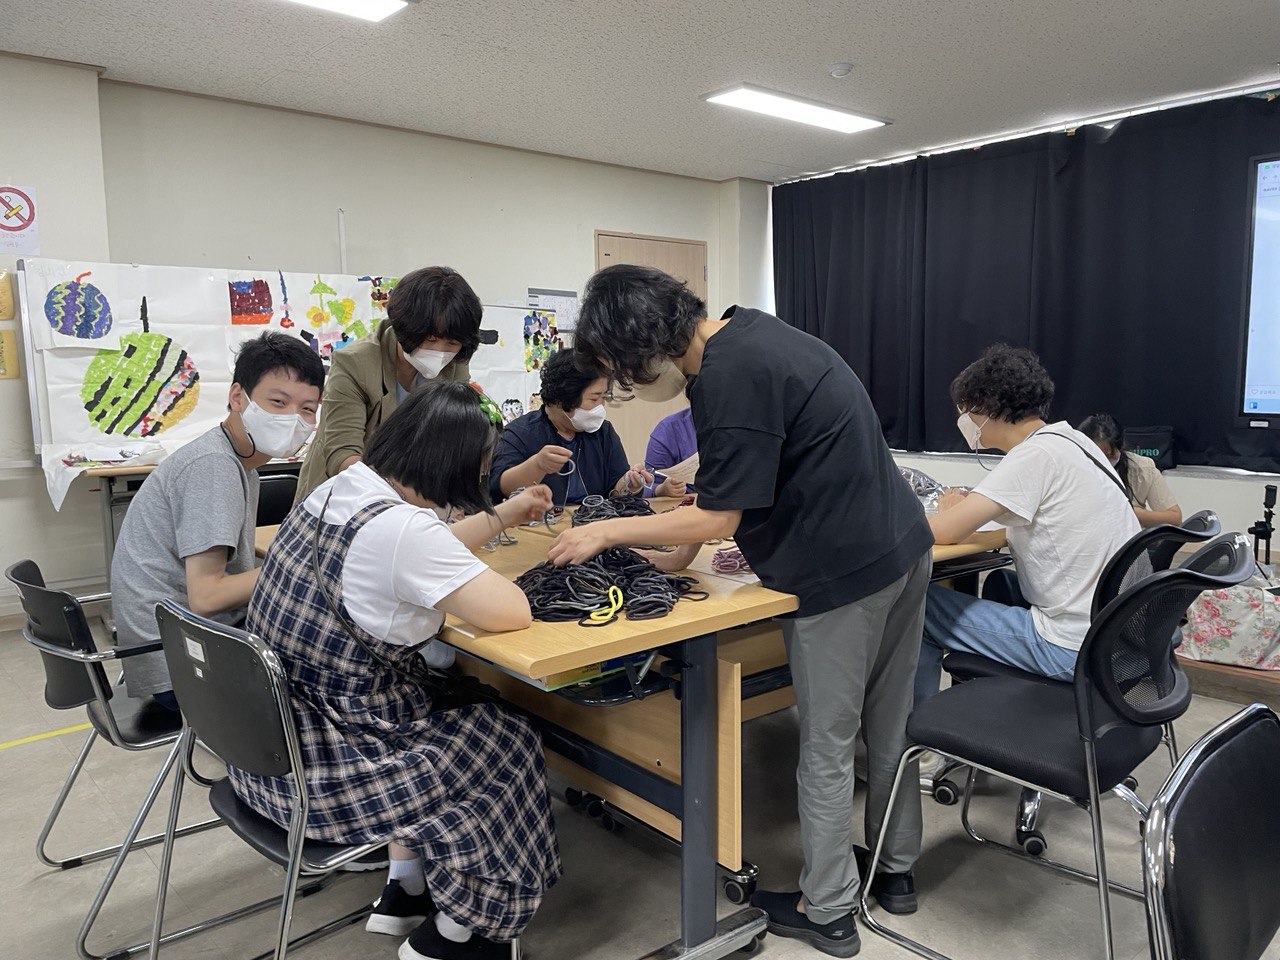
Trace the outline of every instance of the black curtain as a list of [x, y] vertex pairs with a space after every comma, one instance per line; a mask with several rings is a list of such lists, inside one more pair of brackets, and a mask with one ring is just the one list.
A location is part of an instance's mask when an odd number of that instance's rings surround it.
[[1091, 412], [1111, 411], [1126, 425], [1173, 424], [1180, 462], [1280, 471], [1280, 435], [1235, 427], [1247, 247], [1249, 157], [1280, 150], [1280, 102], [1247, 96], [1126, 118], [1112, 129], [1093, 126], [778, 187], [773, 192], [775, 280], [779, 316], [834, 345], [866, 383], [891, 445], [912, 450], [962, 450], [947, 392], [950, 379], [995, 340], [1029, 346], [1040, 354], [1058, 385], [1052, 416], [1076, 423]]

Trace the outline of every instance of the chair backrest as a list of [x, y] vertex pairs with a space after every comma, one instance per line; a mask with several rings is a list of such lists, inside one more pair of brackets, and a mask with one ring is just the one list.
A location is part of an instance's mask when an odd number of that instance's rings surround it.
[[1243, 534], [1226, 534], [1209, 543], [1199, 552], [1215, 557], [1215, 572], [1204, 572], [1189, 565], [1152, 574], [1122, 593], [1094, 617], [1077, 660], [1075, 675], [1076, 697], [1082, 736], [1092, 740], [1118, 725], [1154, 726], [1168, 722], [1183, 714], [1191, 701], [1189, 682], [1172, 653], [1180, 622], [1201, 591], [1230, 587], [1248, 578], [1256, 567], [1248, 539]]
[[1261, 960], [1280, 928], [1280, 883], [1276, 883], [1276, 866], [1280, 861], [1280, 818], [1276, 817], [1280, 785], [1280, 718], [1262, 704], [1246, 707], [1203, 737], [1184, 755], [1154, 799], [1143, 835], [1144, 887], [1153, 960]]
[[253, 635], [197, 616], [166, 599], [156, 606], [156, 614], [173, 689], [186, 724], [222, 760], [245, 771], [262, 776], [284, 776], [301, 766], [296, 727], [289, 701], [286, 675], [274, 653]]
[[1188, 542], [1206, 542], [1220, 535], [1222, 531], [1219, 516], [1213, 511], [1205, 509], [1185, 519], [1178, 529], [1191, 536], [1181, 541], [1176, 538], [1170, 538], [1153, 547], [1151, 556], [1154, 569], [1159, 570], [1167, 569], [1173, 565], [1174, 558], [1181, 546]]
[[1161, 524], [1141, 530], [1122, 546], [1105, 566], [1095, 589], [1092, 604], [1092, 613], [1095, 617], [1103, 608], [1127, 589], [1151, 573], [1168, 569], [1177, 551], [1186, 543], [1205, 542], [1221, 534], [1220, 523], [1216, 514], [1211, 511], [1202, 511], [1189, 518], [1181, 525]]
[[[4, 575], [17, 588], [27, 620], [23, 636], [70, 651], [96, 654], [97, 649], [82, 607], [71, 594], [46, 587], [41, 571], [34, 561], [24, 560], [9, 566]], [[112, 687], [101, 664], [87, 664], [40, 650], [40, 654], [45, 673], [45, 702], [54, 709], [70, 709], [83, 706], [101, 696], [108, 699], [112, 696]], [[96, 690], [91, 671], [98, 681]]]
[[291, 510], [298, 485], [298, 476], [292, 473], [267, 474], [260, 478], [256, 522], [257, 526], [280, 525]]

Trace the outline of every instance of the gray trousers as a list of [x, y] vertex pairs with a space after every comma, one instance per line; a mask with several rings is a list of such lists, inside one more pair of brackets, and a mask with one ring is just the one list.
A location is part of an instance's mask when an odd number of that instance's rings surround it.
[[[906, 747], [906, 724], [913, 704], [913, 688], [922, 634], [925, 598], [932, 558], [927, 552], [908, 574], [881, 591], [821, 615], [782, 621], [799, 715], [798, 807], [805, 864], [800, 880], [807, 913], [816, 923], [825, 924], [848, 914], [857, 904], [860, 880], [852, 852], [855, 743], [861, 726], [868, 749], [868, 792], [865, 817], [866, 844], [873, 845], [884, 820], [896, 768]], [[906, 775], [889, 822], [880, 868], [891, 873], [910, 870], [919, 855], [922, 837], [922, 819], [917, 770]]]

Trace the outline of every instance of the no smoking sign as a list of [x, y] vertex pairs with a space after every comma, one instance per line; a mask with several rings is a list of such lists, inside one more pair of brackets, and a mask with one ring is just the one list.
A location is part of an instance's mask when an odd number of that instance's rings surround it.
[[0, 252], [27, 254], [37, 254], [39, 250], [37, 208], [34, 197], [34, 191], [28, 187], [6, 186], [0, 185]]

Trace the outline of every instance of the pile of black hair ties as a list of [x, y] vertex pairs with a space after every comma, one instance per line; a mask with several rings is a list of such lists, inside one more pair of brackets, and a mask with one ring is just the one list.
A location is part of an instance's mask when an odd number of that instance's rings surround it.
[[[558, 567], [546, 561], [525, 572], [515, 582], [527, 596], [534, 619], [549, 622], [575, 621], [582, 626], [599, 627], [616, 622], [623, 611], [629, 620], [649, 620], [666, 616], [680, 600], [705, 600], [708, 594], [694, 577], [666, 574], [631, 549], [613, 547], [586, 562]], [[617, 596], [611, 588], [621, 590], [621, 604], [616, 604]]]
[[573, 512], [572, 525], [577, 526], [603, 520], [625, 517], [648, 516], [654, 515], [654, 511], [648, 499], [636, 494], [614, 495], [607, 498], [599, 495], [591, 495], [584, 498], [581, 505]]

